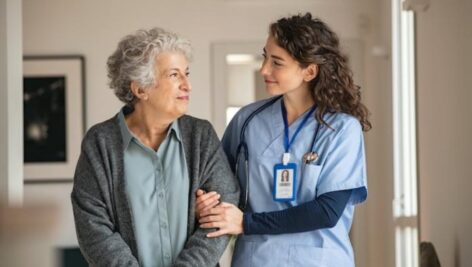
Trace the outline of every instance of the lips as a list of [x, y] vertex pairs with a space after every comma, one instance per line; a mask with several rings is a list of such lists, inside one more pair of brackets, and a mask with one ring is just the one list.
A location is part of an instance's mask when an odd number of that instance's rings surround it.
[[177, 97], [177, 99], [182, 100], [189, 100], [189, 96], [179, 96], [181, 97]]
[[269, 80], [265, 80], [265, 83], [268, 84], [274, 84], [277, 82]]

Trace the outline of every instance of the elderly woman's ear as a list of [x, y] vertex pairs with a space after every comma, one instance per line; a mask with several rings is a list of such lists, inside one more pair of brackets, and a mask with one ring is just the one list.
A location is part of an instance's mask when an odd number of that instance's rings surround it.
[[148, 99], [148, 95], [146, 91], [140, 86], [138, 82], [134, 81], [132, 81], [131, 84], [131, 90], [135, 97], [141, 100], [146, 100]]

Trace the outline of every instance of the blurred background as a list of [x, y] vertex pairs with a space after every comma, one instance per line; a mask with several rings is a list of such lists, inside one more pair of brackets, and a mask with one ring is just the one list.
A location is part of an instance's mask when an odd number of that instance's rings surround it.
[[[265, 97], [258, 70], [269, 24], [280, 17], [308, 12], [328, 23], [339, 36], [345, 53], [349, 55], [356, 83], [362, 87], [364, 101], [372, 114], [373, 129], [365, 134], [368, 171], [369, 196], [367, 202], [358, 207], [351, 235], [356, 257], [356, 265], [370, 267], [419, 266], [420, 254], [419, 243], [425, 241], [433, 243], [442, 266], [464, 267], [472, 265], [472, 210], [467, 206], [472, 190], [472, 166], [469, 162], [472, 149], [471, 69], [472, 55], [472, 0], [228, 0], [142, 0], [136, 1], [112, 0], [0, 0], [0, 266], [84, 266], [78, 248], [71, 208], [70, 195], [76, 154], [71, 154], [60, 174], [54, 172], [54, 163], [39, 163], [39, 169], [29, 168], [28, 162], [24, 163], [24, 110], [26, 103], [23, 86], [23, 77], [32, 67], [23, 63], [23, 56], [35, 56], [47, 60], [55, 57], [80, 59], [79, 68], [65, 71], [66, 75], [83, 77], [78, 83], [73, 96], [65, 94], [63, 101], [74, 105], [75, 117], [66, 117], [67, 151], [77, 149], [85, 130], [117, 113], [122, 105], [107, 86], [106, 60], [122, 37], [138, 29], [158, 26], [178, 33], [191, 40], [194, 50], [194, 60], [190, 66], [192, 90], [189, 114], [210, 120], [221, 137], [227, 122], [239, 107]], [[230, 248], [221, 260], [223, 266], [229, 266]], [[48, 62], [43, 67], [38, 67], [32, 72], [47, 72]]]

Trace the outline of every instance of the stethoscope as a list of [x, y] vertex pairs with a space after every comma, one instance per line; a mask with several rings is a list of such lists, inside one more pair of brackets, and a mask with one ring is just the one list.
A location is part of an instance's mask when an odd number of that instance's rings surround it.
[[[243, 211], [246, 207], [248, 202], [249, 190], [249, 166], [248, 162], [249, 156], [248, 148], [247, 144], [245, 140], [245, 136], [246, 130], [251, 120], [258, 114], [275, 103], [278, 100], [282, 97], [282, 95], [273, 98], [252, 112], [244, 122], [241, 129], [240, 134], [240, 141], [237, 147], [236, 151], [235, 174], [239, 181], [238, 175], [240, 158], [243, 151], [244, 155], [245, 180], [246, 180], [244, 201], [240, 205], [240, 207]], [[310, 150], [305, 153], [303, 157], [303, 163], [306, 164], [310, 163], [318, 159], [319, 156], [317, 152], [315, 152], [314, 147], [317, 137], [321, 123], [318, 122], [311, 143]]]

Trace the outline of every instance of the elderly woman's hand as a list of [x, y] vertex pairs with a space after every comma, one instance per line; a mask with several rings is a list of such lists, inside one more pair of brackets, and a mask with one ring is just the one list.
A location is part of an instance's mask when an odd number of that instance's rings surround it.
[[201, 228], [217, 228], [219, 229], [206, 235], [208, 237], [218, 237], [222, 235], [229, 234], [237, 235], [243, 233], [243, 212], [239, 208], [232, 204], [223, 202], [221, 204], [213, 208], [204, 211], [200, 213], [201, 218], [199, 220]]
[[208, 210], [215, 207], [219, 204], [220, 194], [214, 191], [206, 193], [202, 189], [198, 189], [196, 193], [197, 198], [196, 201], [196, 207], [195, 211], [197, 220], [198, 219], [200, 219], [200, 214], [204, 211]]

